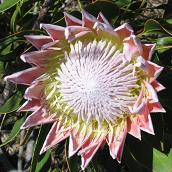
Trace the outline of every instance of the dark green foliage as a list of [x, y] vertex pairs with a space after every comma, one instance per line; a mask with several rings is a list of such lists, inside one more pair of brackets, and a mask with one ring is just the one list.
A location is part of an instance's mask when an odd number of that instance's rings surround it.
[[[79, 11], [83, 8], [96, 16], [100, 10], [105, 15], [114, 27], [116, 27], [127, 21], [134, 29], [137, 36], [145, 43], [157, 43], [156, 50], [153, 56], [153, 61], [158, 64], [164, 66], [164, 70], [158, 80], [167, 88], [159, 94], [160, 101], [167, 112], [166, 114], [152, 114], [152, 117], [156, 135], [152, 136], [143, 132], [141, 142], [129, 135], [127, 136], [123, 156], [122, 163], [118, 164], [116, 160], [112, 160], [109, 154], [107, 145], [103, 150], [99, 150], [86, 170], [88, 172], [172, 172], [172, 94], [171, 92], [172, 84], [172, 5], [171, 0], [164, 1], [160, 0], [154, 4], [155, 1], [149, 0], [114, 0], [110, 1], [104, 0], [95, 1], [77, 0], [70, 1], [60, 0], [5, 0], [3, 4], [0, 4], [0, 119], [1, 123], [0, 144], [1, 149], [0, 154], [0, 171], [7, 172], [14, 169], [33, 172], [60, 172], [64, 171], [75, 172], [80, 171], [80, 158], [76, 154], [68, 160], [67, 153], [68, 139], [56, 146], [56, 148], [41, 155], [38, 155], [46, 135], [49, 130], [49, 125], [42, 126], [28, 131], [24, 130], [24, 134], [20, 133], [20, 127], [28, 114], [16, 112], [18, 108], [23, 102], [22, 98], [25, 88], [24, 86], [16, 86], [3, 80], [4, 76], [29, 67], [29, 65], [22, 62], [19, 57], [23, 52], [34, 50], [34, 48], [25, 40], [24, 35], [37, 34], [44, 34], [44, 30], [39, 30], [39, 23], [47, 23], [65, 25], [63, 16], [63, 12], [66, 11], [81, 19]], [[40, 13], [42, 9], [46, 12], [44, 14]]]

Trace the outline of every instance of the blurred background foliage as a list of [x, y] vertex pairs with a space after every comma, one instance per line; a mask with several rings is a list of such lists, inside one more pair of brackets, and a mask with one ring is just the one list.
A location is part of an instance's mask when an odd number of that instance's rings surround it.
[[25, 52], [35, 49], [25, 40], [24, 35], [35, 34], [45, 34], [45, 31], [39, 29], [40, 22], [62, 25], [64, 25], [63, 11], [73, 14], [77, 17], [81, 18], [80, 10], [84, 9], [96, 16], [100, 11], [104, 14], [114, 27], [116, 27], [125, 22], [129, 23], [134, 29], [137, 36], [145, 43], [156, 43], [156, 49], [153, 58], [154, 62], [164, 67], [164, 70], [158, 79], [167, 89], [159, 93], [160, 101], [166, 110], [167, 114], [152, 114], [152, 118], [156, 135], [154, 136], [142, 132], [142, 142], [129, 135], [127, 136], [121, 165], [111, 158], [108, 151], [108, 147], [105, 146], [103, 150], [99, 150], [88, 167], [84, 172], [172, 172], [172, 92], [171, 94], [172, 83], [172, 0], [112, 0], [110, 1], [100, 0], [25, 0], [1, 0], [0, 9], [0, 122], [0, 172], [53, 172], [76, 172], [80, 171], [80, 158], [76, 155], [68, 160], [67, 154], [68, 140], [62, 142], [53, 149], [48, 151], [42, 155], [38, 155], [51, 125], [46, 125], [21, 131], [20, 128], [24, 120], [28, 115], [28, 113], [20, 113], [16, 111], [20, 105], [24, 102], [23, 95], [25, 88], [24, 86], [12, 84], [3, 80], [4, 76], [29, 67], [29, 65], [24, 63], [20, 60], [20, 55]]

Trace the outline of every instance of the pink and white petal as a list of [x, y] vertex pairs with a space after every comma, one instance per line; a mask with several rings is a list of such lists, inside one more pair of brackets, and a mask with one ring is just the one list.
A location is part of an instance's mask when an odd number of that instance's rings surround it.
[[93, 146], [88, 150], [81, 154], [81, 169], [84, 170], [88, 165], [91, 160], [101, 145], [102, 144], [102, 140], [101, 142], [99, 142]]
[[25, 111], [36, 111], [40, 108], [41, 104], [39, 99], [31, 99], [33, 100], [29, 100], [24, 103], [18, 110], [18, 112]]
[[106, 137], [106, 134], [104, 133], [98, 133], [100, 134], [96, 135], [97, 136], [93, 138], [95, 139], [88, 139], [82, 147], [80, 151], [79, 150], [78, 155], [81, 155], [81, 162], [82, 160], [81, 168], [84, 169], [85, 169], [91, 160], [94, 155], [97, 151], [98, 149], [102, 144]]
[[111, 26], [100, 22], [96, 22], [93, 27], [96, 31], [97, 31], [98, 35], [102, 35], [99, 33], [99, 29], [100, 30], [104, 32], [106, 32], [112, 35], [113, 36], [117, 37], [118, 39], [118, 34], [115, 32]]
[[73, 36], [81, 32], [88, 31], [92, 31], [90, 29], [82, 26], [69, 26], [65, 28], [65, 38], [68, 39], [72, 36]]
[[91, 130], [88, 131], [86, 127], [82, 127], [84, 128], [79, 130], [75, 129], [72, 129], [69, 140], [69, 152], [68, 150], [69, 154], [68, 152], [69, 155], [68, 156], [70, 157], [74, 155], [83, 145], [89, 138], [91, 134]]
[[42, 49], [41, 48], [43, 45], [53, 41], [50, 36], [38, 35], [26, 35], [25, 37], [32, 45], [38, 49]]
[[80, 151], [79, 150], [78, 155], [82, 155], [83, 154], [87, 151], [88, 151], [98, 143], [103, 141], [106, 137], [104, 133], [103, 134], [99, 133], [100, 134], [95, 137], [93, 138], [95, 139], [88, 139], [86, 143], [85, 141], [85, 143], [82, 147]]
[[137, 118], [132, 118], [134, 119], [130, 118], [132, 119], [128, 118], [127, 121], [127, 126], [128, 130], [127, 128], [129, 134], [130, 134], [140, 140], [141, 140], [141, 133], [140, 128], [137, 122]]
[[152, 83], [151, 81], [151, 84], [156, 91], [158, 92], [165, 89], [165, 87], [156, 80], [155, 79]]
[[79, 38], [86, 36], [91, 33], [93, 32], [91, 31], [83, 31], [76, 34], [72, 35], [68, 38], [69, 43], [70, 42], [71, 42]]
[[114, 30], [119, 36], [121, 41], [122, 41], [126, 38], [131, 36], [133, 33], [134, 32], [130, 25], [127, 23], [125, 23], [115, 29]]
[[75, 17], [65, 12], [64, 11], [64, 15], [65, 21], [67, 26], [74, 26], [72, 25], [78, 26], [82, 26], [82, 21]]
[[83, 10], [82, 13], [82, 23], [83, 21], [82, 26], [87, 27], [91, 29], [93, 28], [93, 27], [96, 22], [99, 22], [99, 20], [95, 17], [87, 12]]
[[55, 40], [55, 41], [48, 43], [42, 46], [41, 49], [44, 50], [48, 49], [49, 50], [54, 50], [55, 51], [63, 49], [61, 47], [61, 43], [60, 45], [61, 40]]
[[158, 98], [157, 93], [150, 83], [149, 83], [145, 81], [146, 82], [144, 82], [147, 89], [148, 94], [147, 98], [151, 101], [149, 102], [159, 102]]
[[119, 163], [121, 163], [121, 160], [124, 146], [127, 133], [128, 132], [124, 133], [123, 137], [122, 138], [120, 146], [117, 153], [117, 157], [116, 158]]
[[112, 158], [114, 159], [118, 158], [117, 159], [120, 163], [121, 155], [122, 157], [122, 152], [125, 141], [125, 140], [127, 133], [127, 124], [124, 124], [123, 128], [119, 128], [117, 132], [114, 133], [114, 136], [112, 142], [108, 142], [108, 141], [107, 139], [107, 143], [109, 146], [109, 151]]
[[135, 35], [131, 35], [130, 37], [124, 39], [123, 44], [124, 44], [123, 51], [125, 58], [127, 61], [131, 61], [131, 60], [134, 55], [138, 55], [142, 54], [142, 47], [141, 43], [139, 39], [137, 39]]
[[136, 107], [137, 106], [129, 107], [130, 112], [133, 114], [143, 114], [147, 112], [147, 103], [143, 102], [141, 104]]
[[153, 103], [148, 103], [148, 108], [150, 112], [155, 113], [153, 112], [157, 113], [158, 112], [165, 113], [166, 111], [162, 106], [160, 103], [161, 102], [155, 102]]
[[39, 108], [37, 111], [33, 112], [30, 116], [28, 116], [24, 123], [21, 127], [21, 129], [24, 129], [39, 125], [47, 123], [50, 123], [56, 120], [52, 118], [46, 114], [45, 115], [45, 111], [41, 108], [43, 107]]
[[23, 54], [20, 58], [22, 59], [22, 61], [42, 67], [47, 65], [48, 60], [54, 56], [55, 56], [59, 53], [57, 51], [53, 50], [43, 50], [39, 51], [35, 51]]
[[163, 67], [158, 65], [152, 62], [148, 61], [147, 62], [147, 69], [146, 67], [147, 74], [150, 78], [151, 77], [150, 83], [151, 82], [152, 82], [159, 76], [163, 69]]
[[30, 85], [34, 80], [40, 76], [48, 69], [45, 68], [37, 67], [34, 67], [27, 69], [13, 74], [5, 77], [5, 80], [8, 80], [12, 82], [26, 85]]
[[147, 105], [147, 102], [145, 102], [144, 95], [144, 91], [143, 90], [145, 89], [142, 88], [140, 93], [136, 101], [132, 107], [130, 106], [129, 105], [129, 109], [132, 114], [141, 114], [145, 113], [145, 109]]
[[61, 132], [63, 131], [60, 131], [61, 126], [60, 122], [56, 121], [51, 128], [48, 134], [41, 150], [40, 153], [41, 154], [46, 151], [50, 148], [54, 146], [60, 142], [68, 137], [69, 137], [70, 133], [70, 130], [65, 131]]
[[[99, 16], [97, 18], [100, 22], [98, 23], [102, 23], [104, 26], [104, 28], [108, 28], [109, 30], [113, 30], [113, 27], [111, 25], [101, 12], [97, 15]], [[114, 32], [116, 33], [115, 30]], [[96, 23], [97, 23], [97, 22], [96, 21]]]
[[61, 40], [65, 38], [64, 34], [65, 30], [65, 28], [60, 26], [49, 24], [41, 24], [40, 27], [46, 30], [46, 32], [50, 35], [53, 40]]
[[139, 115], [138, 120], [139, 118], [140, 125], [140, 129], [150, 134], [155, 135], [152, 122], [151, 117], [150, 115], [145, 116], [147, 115]]
[[156, 44], [142, 44], [143, 53], [141, 54], [142, 56], [145, 60], [149, 60], [150, 61], [155, 48]]
[[97, 17], [97, 18], [100, 22], [105, 24], [108, 25], [110, 25], [108, 26], [112, 28], [111, 24], [110, 24], [103, 14], [100, 12]]
[[44, 87], [45, 87], [43, 83], [44, 82], [35, 82], [35, 83], [31, 85], [31, 86], [26, 89], [24, 96], [25, 99], [41, 99], [41, 98], [43, 95], [44, 91]]

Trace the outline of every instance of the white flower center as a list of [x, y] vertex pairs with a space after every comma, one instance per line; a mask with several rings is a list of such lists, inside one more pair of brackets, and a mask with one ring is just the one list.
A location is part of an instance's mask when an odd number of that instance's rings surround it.
[[133, 105], [137, 98], [138, 97], [131, 94], [131, 89], [138, 88], [136, 72], [134, 75], [133, 73], [134, 65], [124, 61], [124, 54], [117, 50], [115, 45], [110, 42], [104, 41], [95, 41], [87, 43], [78, 42], [71, 46], [71, 51], [65, 55], [66, 59], [65, 63], [61, 64], [61, 68], [58, 72], [57, 80], [60, 81], [60, 91], [65, 101], [69, 106], [73, 108], [75, 113], [84, 120], [96, 119], [100, 123], [104, 120], [110, 122], [115, 122], [116, 118], [124, 115], [129, 113], [129, 109], [128, 107]]

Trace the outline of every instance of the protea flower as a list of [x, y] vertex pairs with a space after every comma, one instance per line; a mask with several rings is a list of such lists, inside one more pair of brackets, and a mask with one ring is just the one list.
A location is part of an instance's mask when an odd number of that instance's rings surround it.
[[66, 13], [64, 15], [67, 27], [63, 27], [49, 24], [41, 24], [41, 27], [46, 30], [49, 36], [39, 35], [30, 35], [25, 38], [39, 50], [21, 55], [21, 59], [25, 62], [30, 63], [32, 67], [23, 71], [7, 76], [6, 79], [21, 84], [29, 85], [24, 96], [27, 100], [18, 111], [34, 111], [26, 120], [21, 129], [47, 123], [53, 123], [52, 127], [46, 139], [41, 151], [43, 152], [65, 139], [69, 137], [69, 158], [77, 152], [81, 157], [82, 163], [81, 168], [84, 170], [98, 149], [107, 143], [109, 147], [109, 152], [113, 159], [117, 159], [120, 163], [126, 135], [128, 133], [141, 140], [141, 130], [154, 135], [153, 127], [150, 115], [151, 112], [165, 112], [160, 103], [157, 96], [157, 92], [165, 88], [156, 80], [163, 68], [151, 62], [151, 58], [155, 44], [141, 44], [140, 40], [135, 36], [132, 29], [128, 24], [124, 24], [114, 29], [101, 12], [97, 18], [84, 11], [82, 13], [82, 21]]

